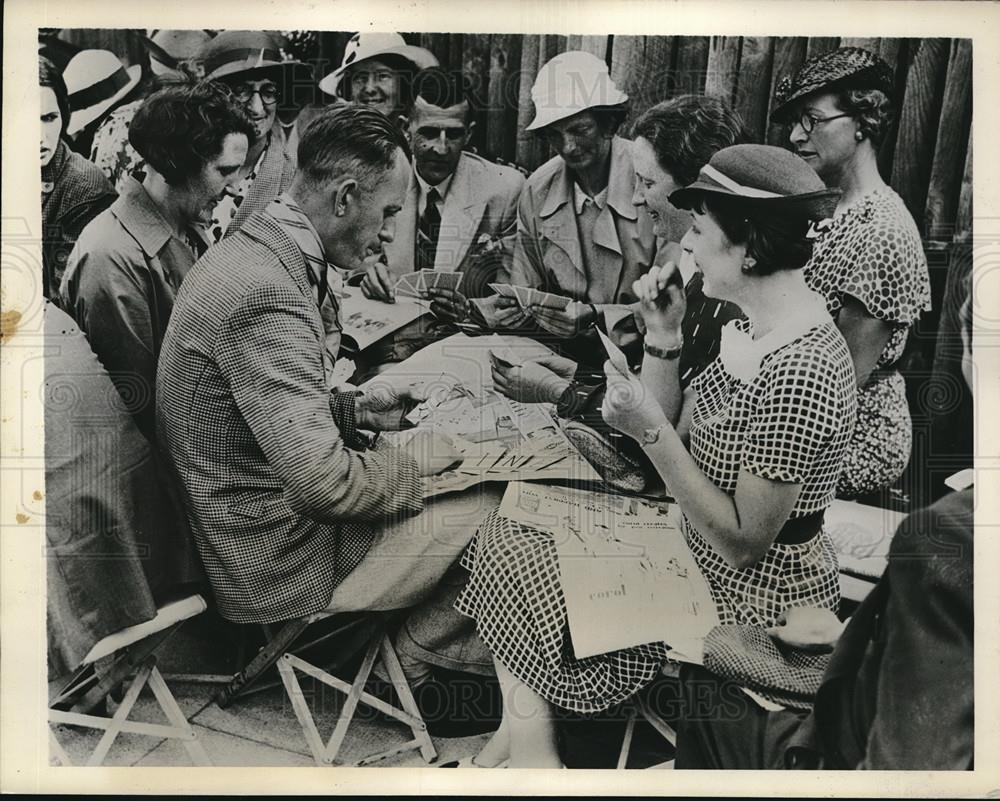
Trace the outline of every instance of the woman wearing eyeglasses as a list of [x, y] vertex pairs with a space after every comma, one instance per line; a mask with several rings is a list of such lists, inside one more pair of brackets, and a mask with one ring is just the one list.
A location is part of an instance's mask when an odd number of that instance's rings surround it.
[[790, 142], [797, 153], [830, 187], [842, 190], [833, 218], [818, 226], [813, 255], [804, 272], [811, 287], [823, 296], [851, 350], [858, 381], [858, 421], [837, 490], [841, 497], [858, 497], [877, 492], [897, 481], [908, 463], [912, 441], [912, 427], [903, 378], [894, 367], [903, 352], [909, 328], [930, 305], [929, 273], [919, 233], [901, 198], [881, 179], [876, 156], [892, 120], [892, 70], [882, 59], [860, 48], [842, 48], [807, 60], [795, 76], [779, 83], [773, 119], [791, 124]]
[[218, 80], [230, 88], [235, 99], [242, 104], [252, 123], [254, 132], [235, 192], [221, 201], [214, 211], [209, 231], [214, 242], [234, 232], [254, 213], [262, 210], [290, 185], [295, 169], [294, 162], [286, 152], [283, 132], [277, 118], [278, 104], [297, 87], [301, 88], [312, 82], [311, 69], [301, 62], [283, 60], [277, 42], [265, 31], [224, 31], [205, 45], [199, 56], [208, 79]]

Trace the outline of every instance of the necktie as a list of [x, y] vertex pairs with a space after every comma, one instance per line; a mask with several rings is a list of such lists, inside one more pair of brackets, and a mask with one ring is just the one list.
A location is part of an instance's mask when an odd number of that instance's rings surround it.
[[419, 220], [416, 253], [417, 269], [433, 269], [441, 223], [440, 213], [437, 204], [441, 196], [436, 188], [430, 188], [427, 194], [425, 209]]

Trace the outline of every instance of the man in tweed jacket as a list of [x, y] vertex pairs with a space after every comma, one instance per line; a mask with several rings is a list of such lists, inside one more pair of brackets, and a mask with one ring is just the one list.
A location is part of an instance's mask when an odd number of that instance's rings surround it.
[[416, 439], [409, 449], [373, 448], [359, 429], [397, 428], [413, 397], [406, 391], [386, 387], [371, 393], [333, 391], [327, 375], [339, 341], [334, 272], [328, 263], [351, 269], [389, 240], [409, 181], [408, 149], [399, 131], [376, 112], [349, 106], [324, 112], [304, 131], [299, 148], [299, 172], [289, 191], [204, 255], [190, 271], [178, 295], [159, 361], [157, 415], [159, 436], [183, 488], [194, 535], [223, 616], [235, 622], [268, 624], [331, 608], [335, 588], [362, 564], [373, 545], [400, 538], [403, 557], [357, 572], [365, 587], [335, 609], [404, 607], [430, 590], [475, 531], [475, 521], [464, 536], [428, 560], [423, 551], [441, 543], [423, 513], [420, 477], [447, 468], [457, 456], [447, 439], [429, 436]]

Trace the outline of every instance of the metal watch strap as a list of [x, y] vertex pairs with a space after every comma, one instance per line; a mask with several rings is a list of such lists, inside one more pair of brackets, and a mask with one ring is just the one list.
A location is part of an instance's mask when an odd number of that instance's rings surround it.
[[681, 354], [683, 343], [674, 348], [667, 349], [659, 348], [646, 342], [643, 345], [644, 352], [656, 358], [668, 360], [677, 359]]

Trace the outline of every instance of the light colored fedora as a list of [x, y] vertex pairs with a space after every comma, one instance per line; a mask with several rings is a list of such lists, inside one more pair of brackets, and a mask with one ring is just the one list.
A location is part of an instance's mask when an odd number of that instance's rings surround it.
[[71, 114], [66, 133], [72, 136], [100, 117], [133, 89], [141, 80], [141, 65], [136, 65], [126, 68], [114, 53], [106, 50], [87, 49], [78, 53], [70, 60], [63, 74], [69, 98]]
[[611, 78], [606, 63], [592, 54], [581, 51], [568, 51], [554, 57], [544, 64], [539, 71], [531, 91], [531, 97], [535, 107], [535, 117], [525, 130], [537, 130], [590, 108], [611, 107], [620, 106], [628, 101], [628, 96], [617, 87]]
[[405, 59], [414, 65], [414, 72], [425, 68], [439, 65], [438, 59], [429, 51], [420, 47], [408, 45], [399, 33], [390, 33], [358, 33], [351, 37], [346, 46], [344, 56], [340, 66], [321, 80], [319, 86], [322, 91], [331, 95], [336, 95], [344, 73], [352, 66], [365, 60], [381, 56], [395, 56]]

